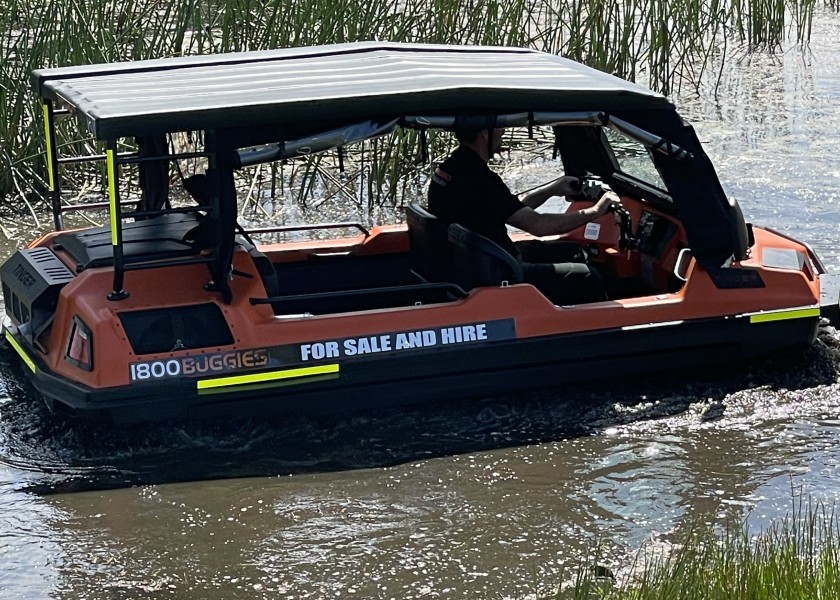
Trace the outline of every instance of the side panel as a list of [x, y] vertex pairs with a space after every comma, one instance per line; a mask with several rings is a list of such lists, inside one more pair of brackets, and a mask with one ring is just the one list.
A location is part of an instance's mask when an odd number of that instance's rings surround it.
[[809, 346], [816, 334], [819, 318], [809, 313], [773, 320], [743, 318], [706, 320], [655, 327], [625, 329], [523, 340], [509, 340], [408, 353], [372, 353], [362, 358], [336, 360], [330, 357], [308, 362], [310, 372], [294, 378], [250, 384], [245, 380], [215, 389], [201, 389], [198, 379], [180, 378], [98, 392], [73, 385], [40, 371], [35, 377], [36, 386], [42, 393], [81, 411], [104, 411], [120, 422], [191, 417], [199, 418], [229, 414], [274, 414], [331, 412], [505, 394], [534, 388], [562, 389], [564, 385], [608, 378], [628, 377], [665, 369], [698, 369], [751, 358], [785, 348]]

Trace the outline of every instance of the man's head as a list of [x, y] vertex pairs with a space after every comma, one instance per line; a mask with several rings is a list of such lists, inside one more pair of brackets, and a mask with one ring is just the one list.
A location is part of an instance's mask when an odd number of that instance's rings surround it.
[[493, 155], [501, 150], [502, 146], [502, 137], [504, 132], [504, 128], [483, 129], [461, 127], [454, 131], [456, 138], [460, 144], [469, 147], [478, 153], [487, 161]]
[[455, 137], [459, 143], [464, 144], [469, 144], [473, 142], [479, 135], [484, 129], [478, 128], [473, 128], [463, 127], [454, 130]]

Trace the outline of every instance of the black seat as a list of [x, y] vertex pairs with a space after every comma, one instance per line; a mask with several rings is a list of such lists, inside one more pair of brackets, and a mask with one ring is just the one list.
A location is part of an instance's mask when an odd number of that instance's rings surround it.
[[417, 203], [411, 203], [406, 208], [406, 219], [408, 230], [413, 272], [426, 282], [449, 282], [453, 281], [451, 250], [448, 240], [448, 224], [429, 212]]
[[235, 236], [236, 243], [247, 251], [255, 266], [269, 298], [281, 295], [281, 288], [278, 274], [276, 270], [267, 255], [259, 251], [251, 239], [247, 235], [243, 234]]
[[525, 282], [522, 267], [517, 259], [495, 242], [456, 223], [448, 226], [448, 239], [451, 245], [455, 282], [467, 291], [475, 287], [500, 285], [504, 282], [512, 284]]
[[268, 257], [254, 247], [250, 247], [248, 252], [252, 259], [266, 290], [268, 297], [278, 297], [281, 293], [281, 288], [278, 275], [273, 265]]

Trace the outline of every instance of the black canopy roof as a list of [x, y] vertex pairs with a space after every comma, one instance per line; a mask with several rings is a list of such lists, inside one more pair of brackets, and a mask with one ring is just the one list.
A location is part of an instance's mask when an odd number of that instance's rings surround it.
[[293, 124], [339, 117], [352, 121], [417, 113], [460, 111], [541, 111], [674, 109], [665, 97], [643, 87], [558, 56], [520, 48], [362, 42], [346, 44], [43, 69], [33, 72], [32, 83], [38, 95], [70, 106], [94, 137], [100, 140], [187, 130]]
[[227, 148], [242, 148], [258, 143], [285, 142], [364, 125], [374, 132], [393, 123], [411, 123], [413, 117], [555, 113], [598, 113], [598, 120], [616, 117], [663, 139], [653, 146], [676, 144], [681, 152], [653, 155], [685, 226], [694, 255], [704, 264], [716, 268], [733, 255], [740, 256], [745, 226], [735, 203], [726, 198], [714, 170], [692, 128], [681, 120], [672, 103], [656, 92], [558, 56], [520, 48], [363, 42], [356, 43], [44, 69], [33, 72], [32, 85], [40, 97], [67, 105], [96, 139], [104, 141], [190, 130], [222, 131]]

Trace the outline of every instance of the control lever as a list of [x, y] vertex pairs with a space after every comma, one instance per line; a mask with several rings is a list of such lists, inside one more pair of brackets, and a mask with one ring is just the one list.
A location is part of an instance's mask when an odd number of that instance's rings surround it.
[[619, 240], [619, 249], [623, 251], [635, 248], [637, 241], [632, 232], [632, 220], [629, 212], [626, 208], [616, 203], [612, 203], [608, 211], [616, 214], [619, 220], [620, 237]]
[[[612, 203], [608, 211], [613, 213], [618, 217], [620, 230], [619, 247], [620, 251], [629, 250], [635, 247], [637, 241], [632, 232], [632, 220], [629, 211], [621, 205], [617, 203]], [[598, 177], [588, 175], [580, 178], [580, 188], [573, 198], [596, 202], [608, 191], [612, 191], [610, 187], [601, 181]]]

